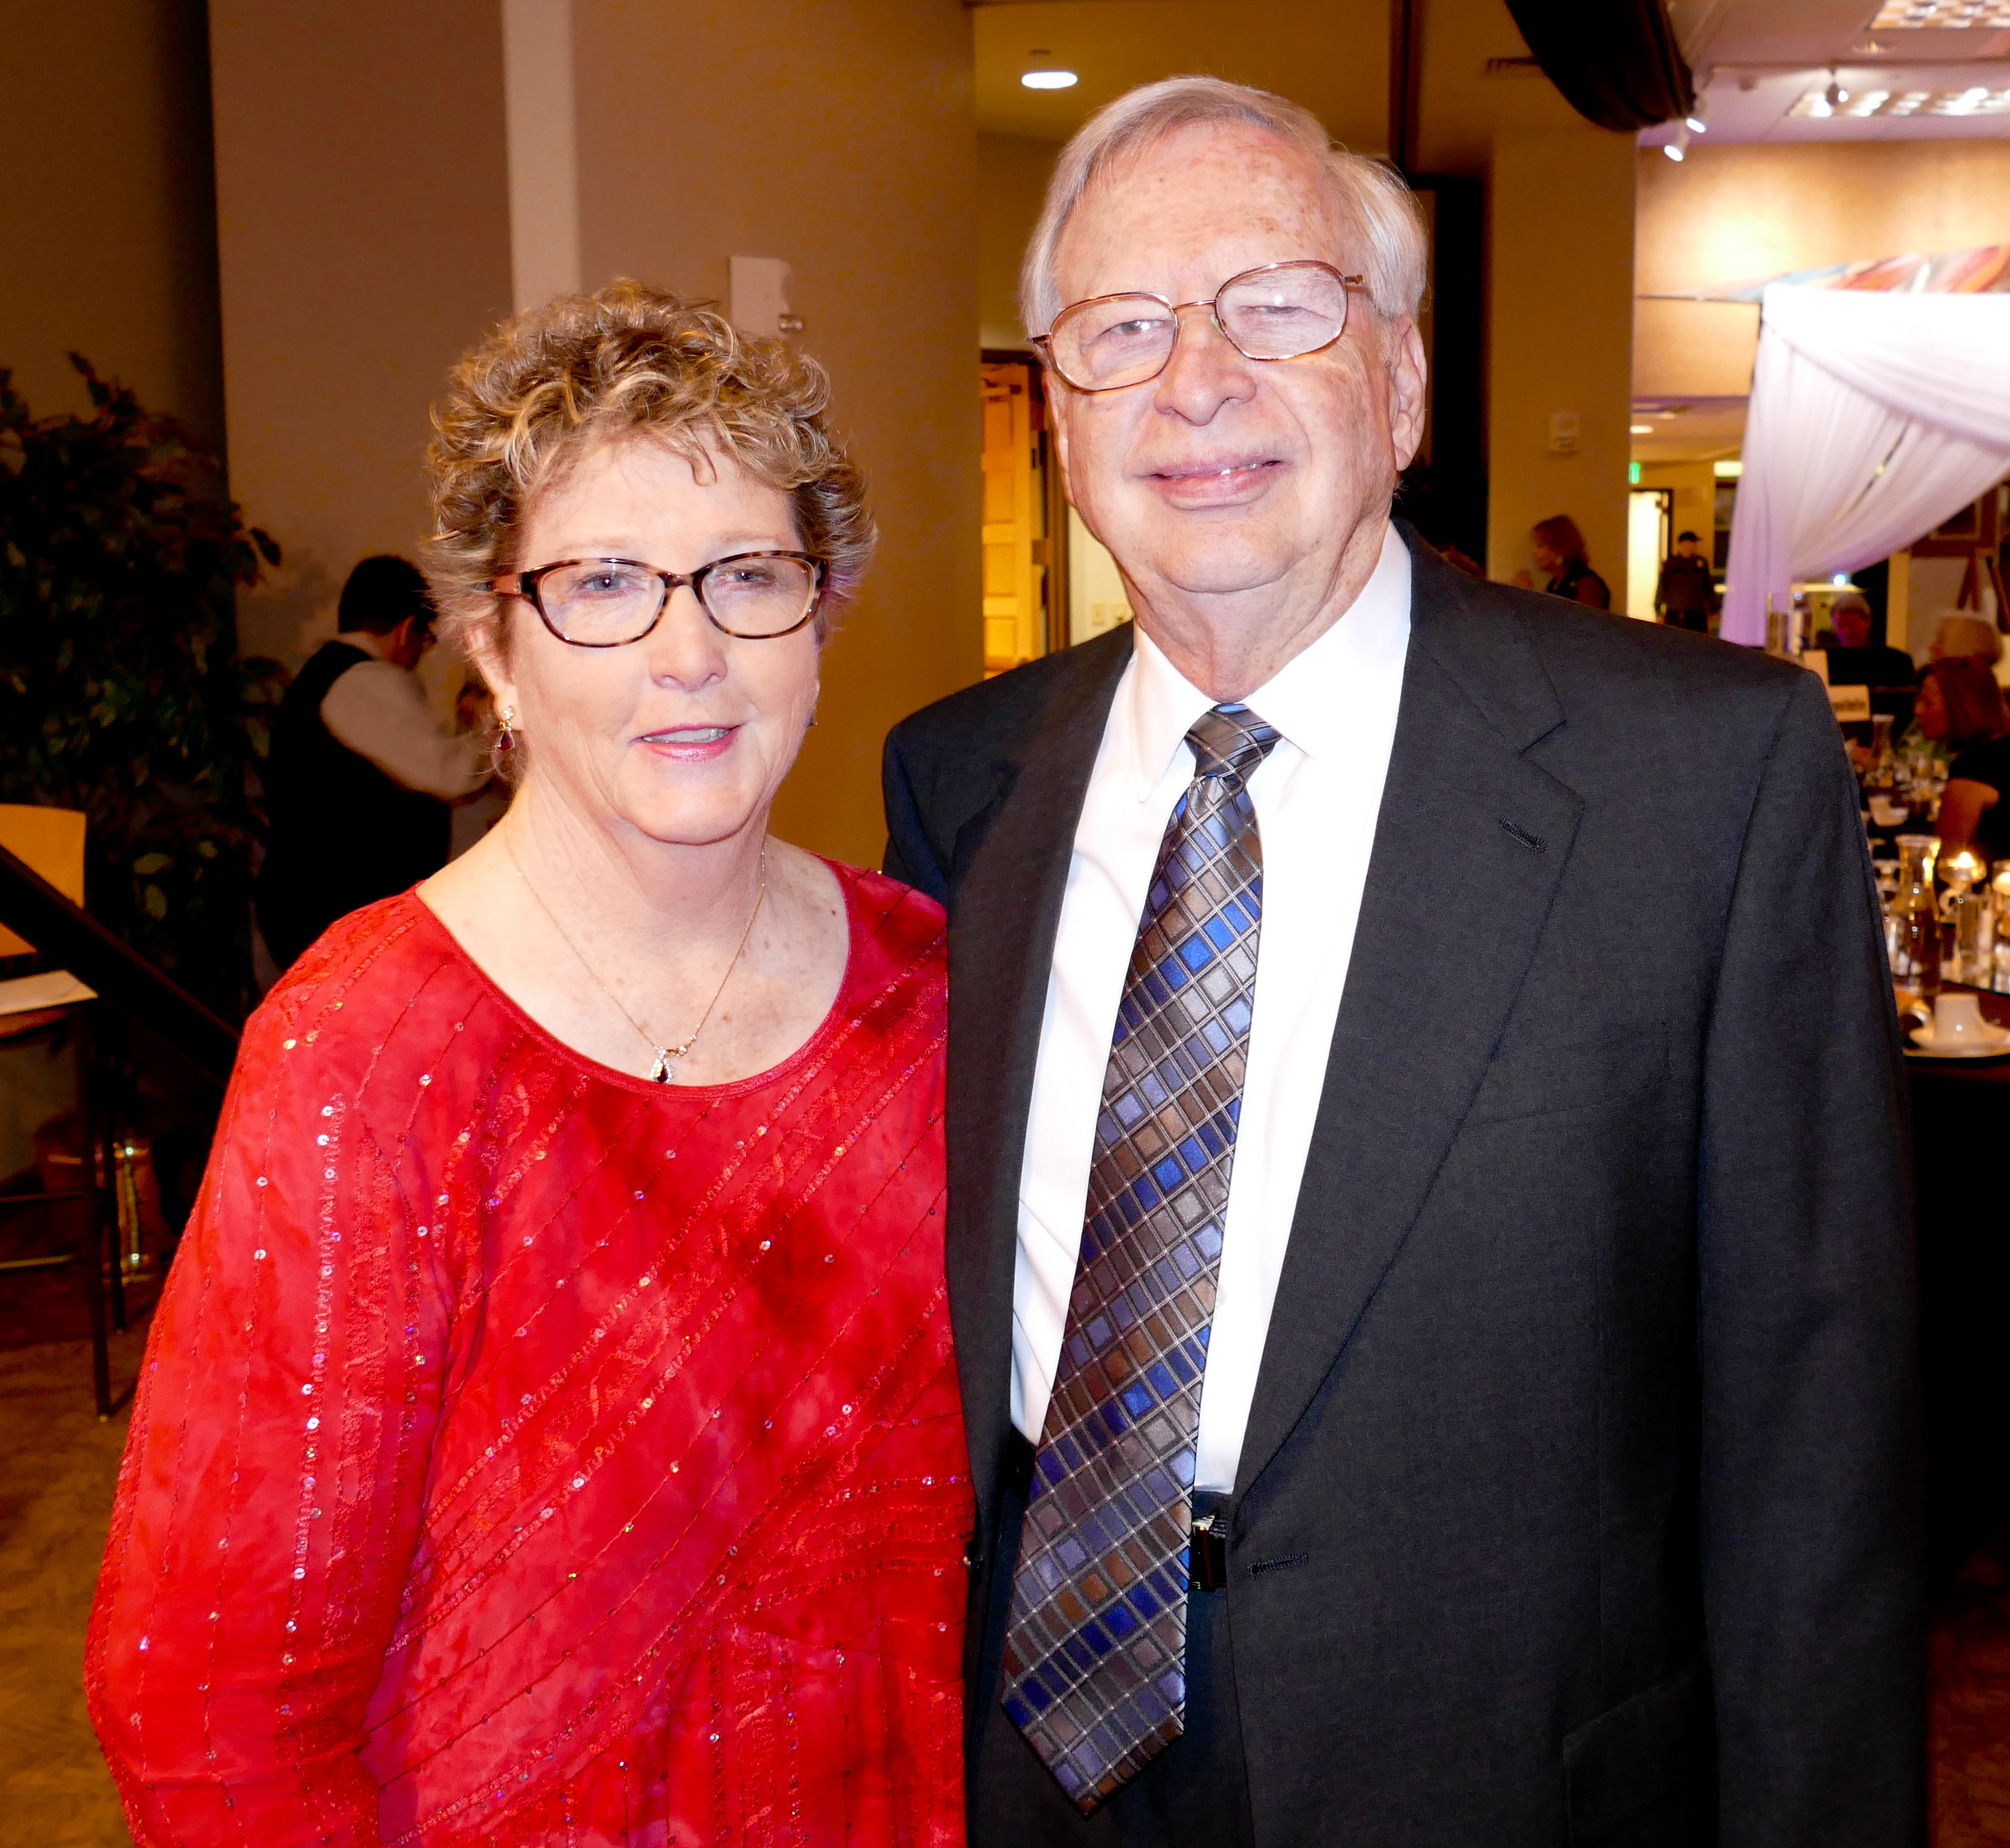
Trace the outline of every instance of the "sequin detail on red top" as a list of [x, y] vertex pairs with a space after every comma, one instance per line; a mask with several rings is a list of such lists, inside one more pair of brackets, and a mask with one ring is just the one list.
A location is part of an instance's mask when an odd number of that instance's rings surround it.
[[942, 1278], [943, 946], [939, 908], [890, 880], [844, 868], [852, 951], [839, 1003], [804, 1048], [769, 1073], [726, 1087], [657, 1087], [591, 1065], [543, 1034], [478, 972], [417, 897], [388, 900], [338, 924], [275, 990], [249, 1025], [202, 1196], [153, 1324], [87, 1654], [90, 1705], [140, 1843], [289, 1844], [961, 1843], [963, 1562], [972, 1510]]

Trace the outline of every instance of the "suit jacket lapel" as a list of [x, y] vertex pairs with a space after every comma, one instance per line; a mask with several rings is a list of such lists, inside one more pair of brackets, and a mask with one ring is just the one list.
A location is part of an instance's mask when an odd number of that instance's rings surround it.
[[1336, 1362], [1412, 1224], [1493, 1054], [1555, 896], [1582, 809], [1581, 798], [1524, 754], [1564, 720], [1554, 688], [1517, 617], [1496, 603], [1471, 600], [1451, 567], [1413, 542], [1412, 629], [1394, 748], [1332, 1050], [1238, 1470], [1238, 1490], [1247, 1489], [1275, 1454]]
[[1019, 1178], [1049, 977], [1077, 823], [1116, 688], [1131, 652], [1128, 627], [1071, 652], [1069, 670], [1021, 748], [1000, 766], [998, 795], [961, 830], [950, 875], [949, 1107], [946, 1128], [950, 1189], [946, 1265], [952, 1324], [979, 1509], [991, 1509], [1010, 1433], [1010, 1372]]

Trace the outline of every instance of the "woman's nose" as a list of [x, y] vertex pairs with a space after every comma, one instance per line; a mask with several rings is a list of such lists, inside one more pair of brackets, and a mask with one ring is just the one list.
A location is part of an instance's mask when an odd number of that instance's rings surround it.
[[694, 689], [724, 677], [727, 670], [726, 639], [712, 623], [693, 588], [685, 585], [672, 592], [658, 625], [645, 640], [651, 678]]

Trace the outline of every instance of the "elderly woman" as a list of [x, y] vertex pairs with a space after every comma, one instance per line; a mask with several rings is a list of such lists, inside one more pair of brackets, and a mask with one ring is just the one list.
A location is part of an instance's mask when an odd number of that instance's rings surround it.
[[827, 424], [822, 373], [698, 307], [627, 283], [518, 318], [463, 363], [436, 417], [435, 574], [449, 627], [492, 688], [518, 791], [506, 820], [435, 879], [341, 921], [294, 968], [250, 1022], [203, 1195], [155, 1320], [87, 1653], [92, 1711], [140, 1843], [960, 1843], [960, 1674], [971, 1501], [942, 1279], [943, 945], [941, 911], [907, 888], [770, 839], [769, 807], [811, 720], [827, 627], [872, 547], [860, 478]]

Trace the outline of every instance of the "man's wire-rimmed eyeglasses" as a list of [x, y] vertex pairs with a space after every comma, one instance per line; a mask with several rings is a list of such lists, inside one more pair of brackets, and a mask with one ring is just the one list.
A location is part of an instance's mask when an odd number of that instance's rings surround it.
[[1131, 291], [1094, 297], [1071, 304], [1056, 315], [1048, 332], [1033, 339], [1056, 373], [1072, 388], [1086, 393], [1108, 391], [1150, 381], [1164, 371], [1176, 346], [1181, 312], [1205, 307], [1217, 331], [1246, 359], [1266, 361], [1308, 356], [1335, 343], [1345, 331], [1349, 293], [1365, 291], [1362, 276], [1345, 275], [1324, 261], [1306, 259], [1270, 264], [1234, 275], [1209, 300], [1177, 304], [1148, 292]]
[[495, 595], [518, 597], [531, 603], [554, 637], [571, 645], [591, 648], [617, 647], [639, 641], [654, 631], [676, 589], [690, 587], [711, 624], [726, 635], [744, 639], [777, 638], [801, 629], [815, 615], [826, 574], [826, 562], [805, 553], [762, 551], [735, 554], [712, 561], [688, 574], [679, 574], [637, 561], [616, 558], [566, 560], [491, 581], [484, 588]]

